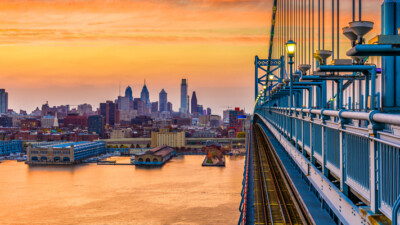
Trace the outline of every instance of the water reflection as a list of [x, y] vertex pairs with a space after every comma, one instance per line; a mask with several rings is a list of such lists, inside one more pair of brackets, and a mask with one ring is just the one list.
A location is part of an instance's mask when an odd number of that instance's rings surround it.
[[237, 222], [244, 160], [242, 156], [227, 156], [226, 168], [206, 167], [200, 166], [205, 156], [177, 156], [161, 168], [155, 169], [136, 168], [132, 166], [112, 166], [108, 165], [100, 166], [94, 164], [78, 165], [67, 167], [63, 166], [29, 167], [25, 164], [12, 161], [7, 161], [0, 164], [0, 224], [233, 224]]

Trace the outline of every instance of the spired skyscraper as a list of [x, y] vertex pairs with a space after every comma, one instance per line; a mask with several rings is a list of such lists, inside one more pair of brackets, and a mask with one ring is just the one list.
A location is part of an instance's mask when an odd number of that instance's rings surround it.
[[181, 103], [180, 112], [183, 113], [187, 113], [188, 111], [188, 102], [187, 98], [188, 98], [187, 92], [188, 88], [187, 81], [186, 79], [182, 79], [181, 88]]
[[168, 101], [167, 100], [167, 94], [163, 88], [159, 95], [159, 111], [162, 112], [169, 110], [167, 108]]
[[128, 86], [125, 91], [125, 97], [129, 97], [129, 100], [132, 101], [133, 100], [133, 96], [131, 87], [129, 86]]
[[8, 109], [8, 93], [4, 91], [6, 90], [4, 89], [0, 89], [0, 113], [7, 113]]
[[149, 97], [149, 92], [146, 85], [146, 84], [144, 80], [144, 85], [141, 92], [141, 100], [145, 103], [147, 108], [151, 108], [151, 103]]

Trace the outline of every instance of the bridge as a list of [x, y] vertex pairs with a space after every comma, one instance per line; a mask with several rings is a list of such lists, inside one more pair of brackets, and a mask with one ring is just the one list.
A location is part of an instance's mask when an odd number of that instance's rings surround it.
[[[383, 0], [380, 6], [377, 1], [303, 0], [274, 0], [273, 5], [268, 57], [264, 59], [255, 56], [255, 101], [251, 127], [247, 133], [247, 148], [243, 179], [242, 200], [239, 207], [240, 213], [239, 224], [400, 224], [400, 34], [400, 0]], [[379, 9], [381, 14], [381, 34], [368, 41], [365, 37], [377, 24], [362, 19], [363, 4]], [[343, 28], [339, 19], [344, 8], [341, 3], [352, 3], [352, 20]], [[348, 39], [348, 45], [342, 46], [341, 37]], [[324, 28], [330, 21], [329, 32]]]

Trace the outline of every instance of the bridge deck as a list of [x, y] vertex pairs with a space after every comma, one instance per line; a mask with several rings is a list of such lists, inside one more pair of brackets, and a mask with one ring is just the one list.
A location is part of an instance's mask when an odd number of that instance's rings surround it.
[[253, 142], [255, 154], [253, 155], [254, 176], [255, 214], [255, 224], [312, 224], [305, 212], [298, 203], [296, 198], [293, 194], [292, 190], [287, 185], [286, 177], [281, 173], [281, 169], [275, 158], [268, 140], [264, 138], [261, 128], [257, 126], [254, 131], [256, 134]]

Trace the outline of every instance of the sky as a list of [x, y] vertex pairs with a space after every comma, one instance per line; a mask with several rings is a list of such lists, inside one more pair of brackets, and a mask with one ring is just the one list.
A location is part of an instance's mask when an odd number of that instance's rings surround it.
[[[175, 111], [179, 111], [180, 101], [180, 83], [182, 78], [188, 78], [189, 94], [196, 90], [198, 102], [205, 107], [211, 107], [215, 113], [219, 114], [228, 107], [240, 107], [251, 113], [254, 102], [254, 56], [267, 57], [271, 17], [272, 0], [70, 0], [0, 0], [0, 88], [5, 88], [9, 95], [9, 108], [18, 111], [22, 109], [30, 111], [48, 101], [50, 106], [68, 104], [73, 106], [84, 103], [91, 103], [96, 109], [100, 102], [116, 99], [119, 94], [123, 95], [127, 85], [132, 87], [134, 97], [138, 97], [145, 79], [150, 93], [150, 101], [158, 101], [158, 95], [163, 87], [166, 91]], [[378, 23], [375, 33], [380, 29], [379, 21], [380, 0], [364, 0], [365, 18]], [[349, 10], [343, 10], [340, 24], [344, 24], [350, 19]], [[332, 0], [326, 0], [327, 8]]]

